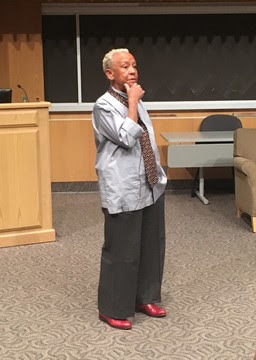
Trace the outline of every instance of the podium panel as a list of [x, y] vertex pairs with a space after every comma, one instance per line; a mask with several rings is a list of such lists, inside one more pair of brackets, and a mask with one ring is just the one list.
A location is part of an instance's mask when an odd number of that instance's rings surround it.
[[21, 245], [55, 240], [55, 232], [52, 226], [52, 214], [51, 191], [50, 167], [48, 109], [49, 103], [42, 103], [10, 104], [0, 105], [0, 247], [6, 246]]
[[39, 173], [40, 166], [38, 152], [38, 129], [28, 129], [23, 131], [11, 130], [0, 130], [0, 206], [0, 232], [4, 230], [14, 230], [22, 228], [35, 227], [40, 226], [40, 222], [39, 189], [40, 184]]

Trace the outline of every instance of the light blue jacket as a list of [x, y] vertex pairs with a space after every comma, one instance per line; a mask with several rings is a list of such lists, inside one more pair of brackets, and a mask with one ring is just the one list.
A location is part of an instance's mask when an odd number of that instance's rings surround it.
[[[163, 169], [160, 164], [160, 160], [151, 120], [141, 100], [138, 105], [138, 112], [141, 119], [147, 127], [153, 149], [155, 153], [159, 178], [152, 191], [146, 179], [144, 163], [142, 156], [139, 138], [143, 131], [140, 125], [139, 125], [127, 116], [128, 110], [126, 106], [121, 103], [107, 92], [97, 100], [93, 109], [93, 124], [97, 149], [96, 168], [99, 184], [102, 207], [107, 208], [110, 214], [141, 209], [154, 203], [165, 190], [167, 179]], [[123, 92], [122, 95], [128, 97]]]

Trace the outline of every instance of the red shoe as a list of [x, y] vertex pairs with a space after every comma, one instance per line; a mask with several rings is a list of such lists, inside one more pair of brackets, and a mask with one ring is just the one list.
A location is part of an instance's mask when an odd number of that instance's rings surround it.
[[104, 322], [105, 322], [112, 327], [117, 328], [121, 330], [128, 330], [132, 328], [132, 323], [126, 319], [114, 319], [100, 313], [99, 314], [99, 319]]
[[136, 310], [137, 312], [141, 312], [149, 316], [154, 317], [165, 317], [166, 315], [166, 311], [165, 309], [158, 306], [159, 305], [151, 304], [140, 304], [136, 305]]

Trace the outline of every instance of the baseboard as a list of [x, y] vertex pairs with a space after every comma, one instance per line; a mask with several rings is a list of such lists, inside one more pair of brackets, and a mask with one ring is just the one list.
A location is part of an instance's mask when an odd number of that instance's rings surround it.
[[[86, 182], [56, 182], [52, 183], [52, 192], [98, 192], [98, 182], [84, 181]], [[207, 190], [218, 190], [233, 191], [234, 185], [233, 179], [205, 179], [205, 187], [207, 187]], [[176, 191], [183, 190], [190, 190], [193, 188], [194, 180], [168, 180], [166, 190]]]
[[97, 180], [96, 182], [85, 181], [83, 182], [53, 182], [51, 185], [52, 192], [93, 192], [98, 191], [98, 184]]

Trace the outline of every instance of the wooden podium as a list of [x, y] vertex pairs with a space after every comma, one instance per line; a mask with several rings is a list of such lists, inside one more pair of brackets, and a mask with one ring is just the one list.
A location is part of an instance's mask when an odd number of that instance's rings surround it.
[[55, 232], [52, 226], [52, 213], [51, 190], [50, 167], [49, 130], [49, 102], [35, 102], [33, 103], [22, 103], [0, 104], [0, 247], [55, 241]]

